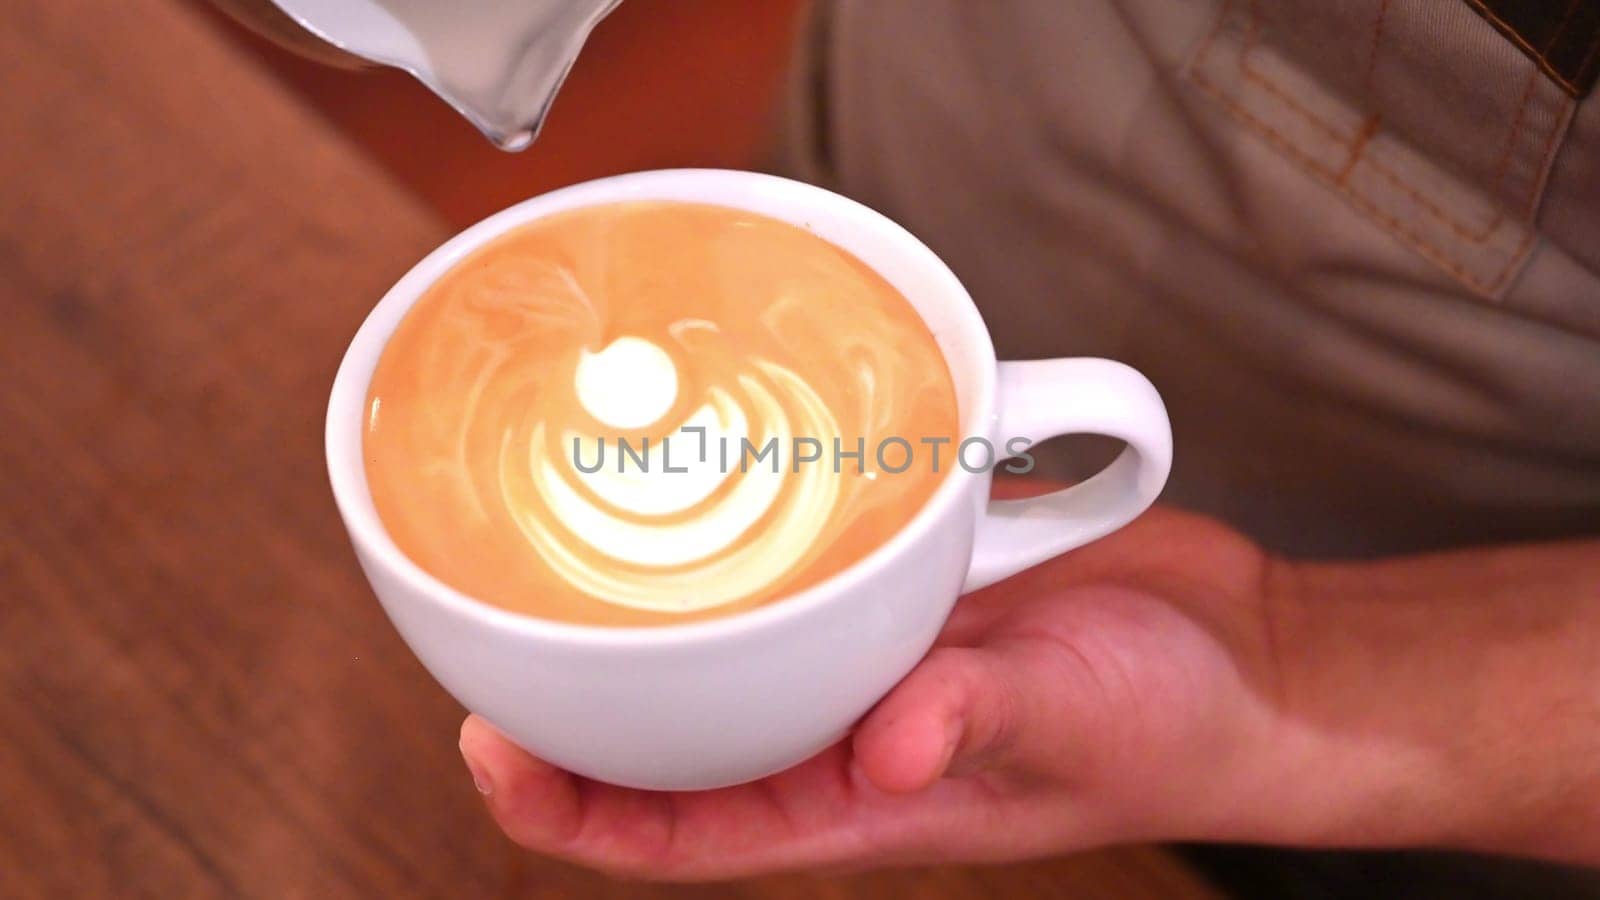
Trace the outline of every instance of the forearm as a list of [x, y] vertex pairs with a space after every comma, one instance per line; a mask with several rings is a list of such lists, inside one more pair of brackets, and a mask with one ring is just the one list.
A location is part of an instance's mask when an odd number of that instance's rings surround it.
[[1317, 845], [1435, 845], [1530, 855], [1600, 865], [1600, 541], [1462, 551], [1368, 564], [1285, 564], [1267, 611], [1266, 637], [1274, 662], [1268, 701], [1278, 710], [1267, 755], [1276, 759], [1252, 785], [1285, 833], [1263, 837]]

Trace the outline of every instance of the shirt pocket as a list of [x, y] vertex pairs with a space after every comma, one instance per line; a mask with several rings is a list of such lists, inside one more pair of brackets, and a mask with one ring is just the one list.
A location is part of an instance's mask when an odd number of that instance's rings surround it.
[[1388, 0], [1359, 0], [1330, 4], [1322, 0], [1222, 0], [1217, 17], [1184, 67], [1184, 77], [1207, 99], [1341, 199], [1371, 223], [1476, 295], [1499, 300], [1516, 279], [1538, 241], [1536, 217], [1553, 160], [1574, 113], [1575, 99], [1531, 58], [1463, 2], [1393, 3]]

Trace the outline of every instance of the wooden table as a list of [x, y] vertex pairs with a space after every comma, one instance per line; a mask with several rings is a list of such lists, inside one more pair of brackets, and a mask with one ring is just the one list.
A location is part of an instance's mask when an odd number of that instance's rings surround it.
[[529, 856], [506, 843], [483, 813], [454, 747], [461, 711], [424, 673], [387, 624], [359, 574], [326, 489], [320, 427], [327, 390], [346, 340], [387, 285], [443, 236], [439, 222], [217, 35], [193, 9], [164, 0], [12, 0], [0, 35], [0, 631], [0, 897], [398, 897], [419, 896], [1062, 897], [1208, 897], [1194, 877], [1160, 850], [1117, 850], [1007, 868], [947, 868], [843, 877], [787, 876], [716, 887], [658, 887], [617, 882]]

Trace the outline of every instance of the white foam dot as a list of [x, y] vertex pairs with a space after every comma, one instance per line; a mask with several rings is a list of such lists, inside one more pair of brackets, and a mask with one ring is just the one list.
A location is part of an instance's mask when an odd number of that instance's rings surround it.
[[678, 380], [676, 369], [671, 357], [654, 343], [638, 337], [623, 336], [597, 352], [582, 351], [575, 373], [575, 387], [580, 404], [596, 420], [619, 429], [637, 429], [657, 421], [670, 411], [677, 398]]

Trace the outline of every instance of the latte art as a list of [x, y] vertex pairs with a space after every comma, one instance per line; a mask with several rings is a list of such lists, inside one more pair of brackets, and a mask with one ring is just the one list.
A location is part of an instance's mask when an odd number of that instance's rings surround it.
[[[561, 444], [575, 448], [572, 456], [552, 455], [545, 422], [533, 426], [528, 463], [538, 504], [527, 504], [509, 487], [519, 482], [518, 453], [502, 453], [502, 500], [535, 549], [567, 583], [599, 599], [656, 611], [679, 612], [718, 606], [754, 593], [807, 558], [823, 535], [839, 496], [838, 480], [816, 467], [801, 470], [787, 486], [782, 473], [758, 468], [740, 475], [722, 467], [708, 454], [669, 472], [670, 437], [658, 436], [659, 459], [610, 469], [603, 466], [604, 436], [594, 439], [603, 463], [593, 474], [574, 464], [584, 439], [575, 431], [564, 432]], [[712, 385], [686, 425], [714, 446], [746, 446], [752, 436], [785, 444], [798, 432], [833, 440], [839, 428], [817, 394], [797, 374], [762, 360], [755, 360], [726, 387]], [[640, 338], [623, 337], [598, 354], [582, 353], [575, 381], [581, 406], [593, 419], [606, 424], [652, 424], [675, 403], [676, 374], [666, 354]], [[762, 517], [771, 517], [759, 534], [745, 540]], [[643, 418], [637, 413], [660, 406], [659, 414]], [[726, 481], [736, 481], [725, 491], [717, 491]]]
[[791, 447], [850, 448], [888, 436], [954, 438], [956, 431], [954, 389], [932, 337], [906, 301], [861, 262], [798, 227], [727, 208], [675, 203], [626, 203], [553, 216], [503, 236], [453, 269], [421, 299], [396, 331], [373, 377], [366, 445], [369, 481], [380, 516], [402, 550], [435, 575], [477, 599], [537, 615], [598, 624], [659, 624], [736, 611], [814, 583], [858, 559], [906, 523], [936, 487], [940, 474], [925, 468], [887, 475], [865, 465], [800, 465]]

